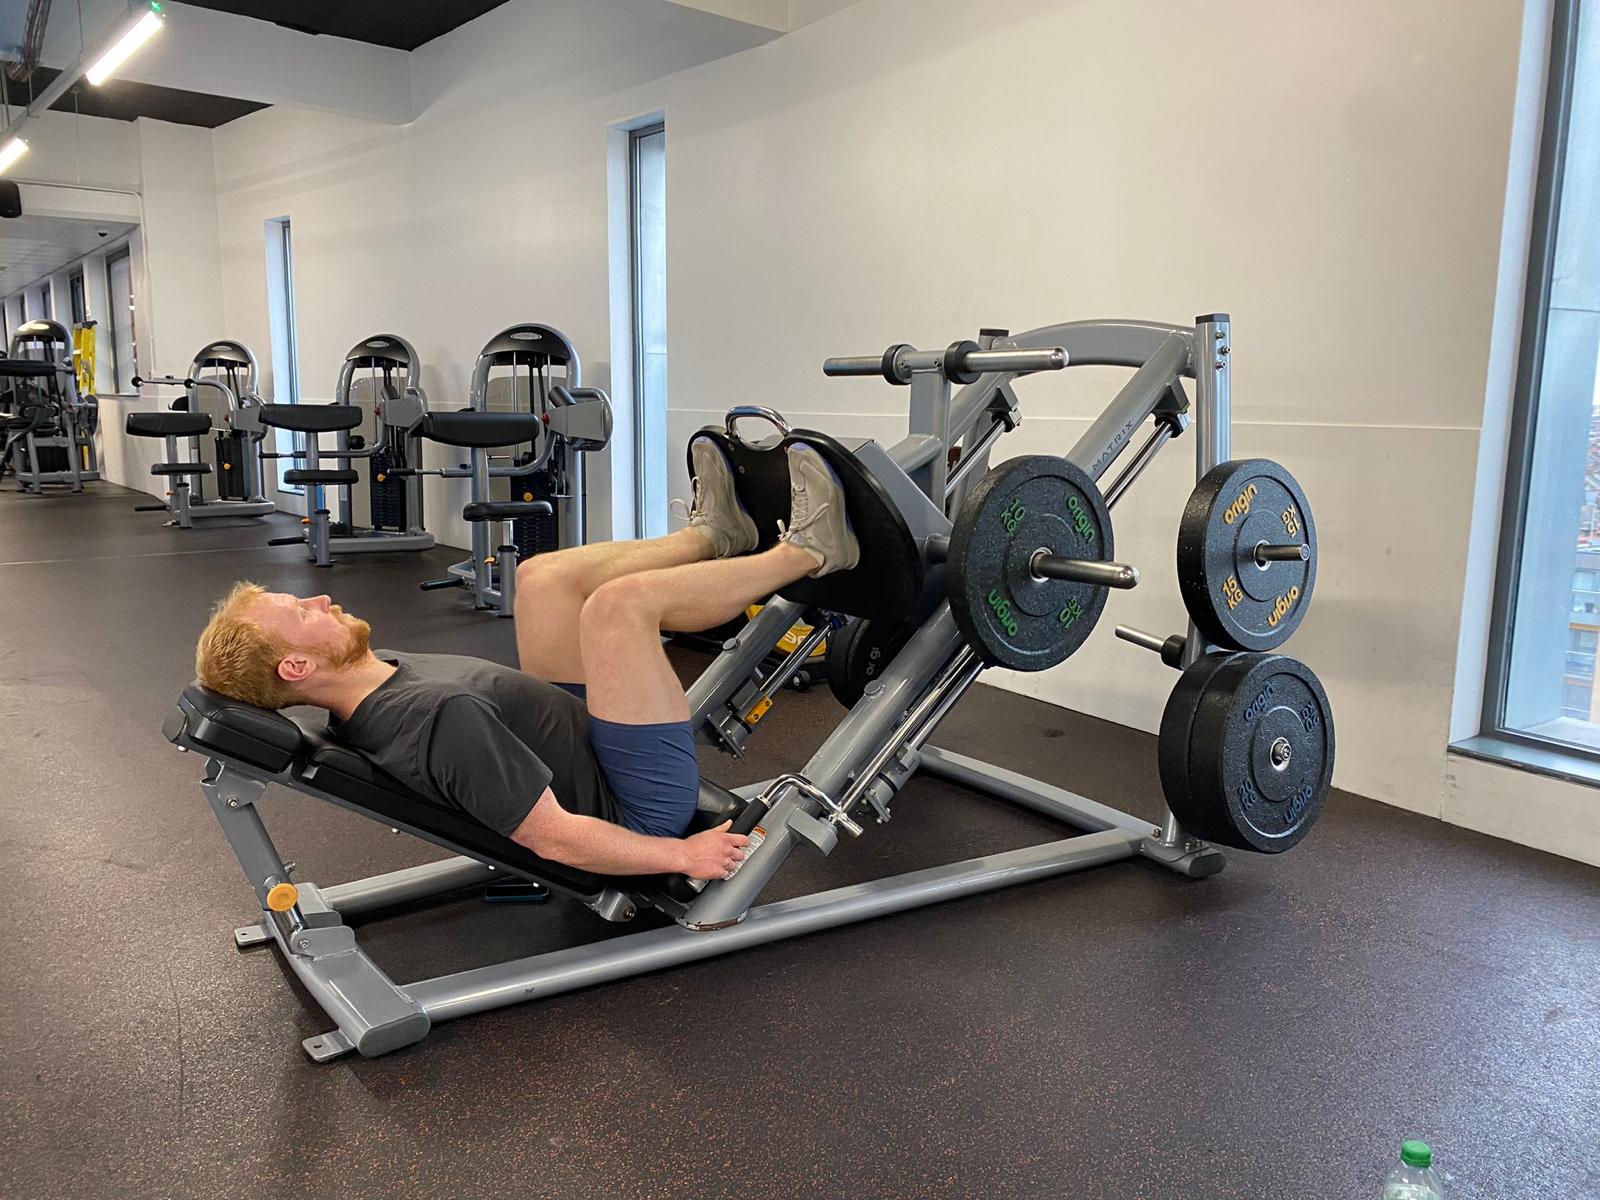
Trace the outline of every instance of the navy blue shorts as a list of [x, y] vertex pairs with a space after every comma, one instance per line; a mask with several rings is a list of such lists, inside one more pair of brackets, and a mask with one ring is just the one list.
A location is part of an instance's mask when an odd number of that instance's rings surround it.
[[[597, 762], [620, 809], [623, 825], [644, 835], [681, 837], [698, 807], [699, 775], [692, 724], [686, 721], [651, 724], [623, 724], [590, 716], [589, 739]], [[587, 691], [576, 683], [558, 685], [584, 699]]]

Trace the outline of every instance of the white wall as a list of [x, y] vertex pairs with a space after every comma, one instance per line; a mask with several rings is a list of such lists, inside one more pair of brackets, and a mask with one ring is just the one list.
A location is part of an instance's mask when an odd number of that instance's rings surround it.
[[[228, 335], [267, 345], [262, 222], [286, 214], [294, 223], [303, 391], [326, 399], [342, 352], [360, 335], [392, 328], [418, 345], [435, 406], [459, 405], [476, 346], [511, 320], [547, 319], [575, 338], [591, 382], [609, 383], [606, 127], [660, 108], [667, 116], [672, 431], [667, 453], [681, 490], [682, 440], [732, 403], [758, 401], [838, 433], [897, 438], [906, 394], [878, 383], [824, 381], [818, 365], [828, 353], [871, 353], [896, 340], [937, 346], [989, 324], [1023, 328], [1100, 315], [1184, 321], [1216, 309], [1234, 316], [1235, 454], [1281, 458], [1306, 484], [1318, 519], [1322, 564], [1315, 605], [1288, 649], [1316, 667], [1333, 697], [1340, 733], [1338, 785], [1400, 805], [1600, 862], [1591, 791], [1446, 758], [1460, 614], [1470, 584], [1465, 570], [1485, 402], [1503, 406], [1503, 370], [1490, 370], [1523, 11], [1513, 0], [1483, 0], [1466, 20], [1454, 5], [1356, 0], [1346, 6], [1023, 1], [988, 8], [981, 23], [960, 0], [794, 1], [790, 20], [821, 19], [774, 42], [732, 56], [703, 29], [574, 1], [510, 4], [417, 52], [411, 67], [416, 123], [400, 129], [284, 109], [264, 110], [214, 134], [223, 308]], [[1179, 442], [1117, 511], [1118, 554], [1145, 567], [1145, 585], [1113, 600], [1101, 631], [1067, 666], [1006, 681], [1031, 695], [1152, 730], [1173, 676], [1152, 657], [1111, 639], [1115, 621], [1174, 631], [1183, 617], [1169, 565], [1178, 513], [1191, 482], [1190, 449]], [[1066, 451], [1119, 382], [1119, 373], [1093, 369], [1024, 385], [1025, 424], [1006, 452]], [[459, 545], [459, 488], [429, 487], [430, 525]], [[605, 528], [603, 472], [597, 472], [595, 524]]]
[[[518, 321], [544, 321], [560, 328], [577, 344], [590, 385], [610, 386], [606, 134], [608, 125], [649, 109], [650, 80], [748, 45], [758, 32], [698, 14], [636, 12], [577, 0], [507, 5], [421, 48], [412, 58], [412, 91], [419, 119], [405, 128], [285, 108], [267, 109], [223, 126], [214, 135], [225, 314], [229, 334], [261, 349], [270, 344], [263, 249], [264, 221], [287, 215], [292, 223], [302, 396], [330, 400], [344, 353], [361, 337], [387, 330], [411, 339], [424, 363], [423, 384], [435, 408], [462, 408], [476, 351], [499, 329]], [[464, 545], [470, 536], [460, 517], [465, 482], [427, 479], [424, 494], [429, 527], [447, 544]], [[591, 458], [590, 520], [602, 534], [610, 528], [609, 462]], [[428, 465], [457, 461], [458, 454], [428, 447]]]

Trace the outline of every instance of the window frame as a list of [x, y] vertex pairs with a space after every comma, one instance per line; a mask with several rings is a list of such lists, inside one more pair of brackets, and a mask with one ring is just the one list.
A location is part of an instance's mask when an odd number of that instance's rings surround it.
[[[273, 258], [269, 268], [269, 324], [273, 332], [274, 348], [273, 403], [296, 404], [300, 403], [298, 346], [293, 259], [292, 217], [285, 215], [267, 219], [268, 254]], [[296, 467], [298, 460], [286, 457], [275, 460], [275, 483], [278, 494], [303, 499], [306, 490], [298, 485], [284, 483], [283, 475]], [[279, 453], [302, 452], [308, 435], [280, 429], [275, 431], [274, 447]], [[281, 331], [283, 363], [276, 362], [276, 348]], [[270, 285], [274, 272], [281, 283], [281, 292]]]
[[[118, 342], [115, 314], [118, 298], [112, 283], [112, 267], [125, 260], [128, 264], [129, 286], [127, 300], [132, 310], [134, 276], [130, 245], [126, 242], [107, 252], [103, 261], [103, 267], [108, 313], [104, 323], [107, 335], [106, 339], [111, 355], [113, 394], [123, 395], [132, 394], [119, 390], [122, 379], [121, 362], [121, 349]], [[135, 318], [130, 315], [129, 324], [131, 365], [130, 378], [138, 374], [137, 357], [137, 328]]]
[[69, 301], [71, 308], [72, 323], [74, 327], [85, 325], [88, 320], [88, 304], [86, 280], [82, 261], [70, 270], [68, 281]]
[[1528, 509], [1540, 389], [1544, 365], [1562, 185], [1564, 180], [1579, 40], [1579, 11], [1582, 0], [1556, 0], [1553, 9], [1539, 155], [1537, 167], [1518, 361], [1509, 434], [1508, 454], [1479, 737], [1600, 764], [1600, 751], [1507, 727], [1504, 719], [1511, 671], [1512, 643], [1522, 563], [1523, 538]]
[[663, 156], [666, 124], [663, 118], [628, 130], [629, 262], [630, 305], [634, 391], [633, 418], [634, 450], [634, 527], [640, 537], [646, 536], [649, 525], [647, 508], [648, 496], [648, 455], [650, 451], [646, 437], [646, 380], [643, 300], [644, 290], [641, 280], [641, 147], [645, 139], [658, 135], [663, 138]]

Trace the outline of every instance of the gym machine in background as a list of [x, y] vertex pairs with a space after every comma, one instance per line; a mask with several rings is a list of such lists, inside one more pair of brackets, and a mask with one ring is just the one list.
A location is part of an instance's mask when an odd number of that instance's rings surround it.
[[[272, 944], [338, 1028], [303, 1041], [313, 1059], [381, 1054], [422, 1039], [435, 1022], [1136, 856], [1193, 879], [1223, 870], [1222, 845], [1276, 854], [1297, 844], [1318, 818], [1331, 784], [1334, 735], [1326, 696], [1307, 667], [1272, 651], [1300, 624], [1311, 594], [1318, 553], [1306, 499], [1284, 469], [1265, 460], [1230, 461], [1230, 321], [1218, 313], [1188, 326], [1123, 321], [1081, 321], [924, 352], [900, 345], [873, 359], [829, 359], [827, 375], [880, 375], [909, 389], [909, 434], [892, 446], [789, 427], [778, 412], [735, 408], [722, 426], [699, 431], [729, 454], [740, 499], [769, 547], [788, 508], [787, 446], [803, 445], [821, 455], [839, 478], [864, 553], [858, 567], [784, 587], [727, 645], [687, 693], [698, 741], [739, 756], [780, 688], [813, 648], [803, 641], [776, 671], [761, 668], [777, 641], [808, 616], [818, 636], [835, 615], [911, 629], [804, 766], [731, 793], [704, 781], [693, 830], [728, 821], [750, 837], [749, 854], [726, 879], [602, 876], [547, 861], [453, 809], [401, 788], [358, 753], [326, 743], [314, 726], [188, 687], [164, 727], [171, 742], [210, 758], [202, 787], [259, 902], [259, 922], [233, 931], [237, 946]], [[1114, 560], [1110, 511], [1168, 441], [1192, 428], [1199, 480], [1180, 523], [1178, 565], [1190, 628], [1169, 638], [1119, 631], [1184, 670], [1163, 717], [1158, 755], [1169, 808], [1160, 824], [931, 742], [938, 725], [987, 666], [1036, 671], [1062, 662], [1083, 644], [1113, 591], [1137, 586], [1140, 572]], [[347, 919], [511, 876], [570, 894], [606, 921], [630, 921], [647, 905], [675, 918], [672, 925], [400, 985], [367, 957]], [[797, 849], [831, 855], [842, 839], [889, 822], [900, 789], [921, 770], [1050, 818], [1070, 830], [1061, 839], [758, 905], [772, 877]], [[293, 881], [256, 808], [272, 782], [334, 803], [457, 852], [455, 857], [335, 887]], [[987, 469], [992, 445], [1019, 422], [1016, 380], [1073, 364], [1131, 367], [1131, 377], [1065, 456], [1027, 455]], [[757, 444], [740, 437], [739, 421], [763, 419], [780, 434]], [[441, 414], [503, 421], [509, 414]], [[1103, 493], [1098, 481], [1123, 462]]]
[[[147, 385], [183, 387], [184, 395], [171, 403], [168, 411], [128, 413], [124, 430], [130, 436], [164, 439], [166, 461], [152, 465], [151, 474], [169, 480], [164, 504], [137, 506], [137, 511], [163, 511], [169, 514], [168, 525], [192, 529], [194, 520], [224, 517], [256, 518], [270, 515], [276, 507], [264, 494], [262, 446], [265, 436], [260, 414], [265, 403], [259, 392], [259, 367], [253, 352], [241, 342], [222, 338], [205, 345], [195, 356], [185, 376], [134, 376], [135, 389]], [[215, 473], [216, 498], [206, 496], [204, 479]], [[209, 460], [202, 448], [203, 436], [215, 432]], [[178, 438], [189, 441], [189, 458], [179, 457]]]
[[[610, 399], [599, 389], [582, 387], [579, 355], [564, 334], [550, 326], [527, 323], [510, 326], [490, 339], [476, 358], [465, 412], [430, 414], [419, 426], [422, 438], [471, 452], [469, 463], [412, 473], [471, 479], [469, 501], [461, 513], [471, 530], [471, 557], [451, 566], [446, 577], [421, 583], [422, 590], [464, 588], [473, 593], [474, 608], [513, 616], [516, 565], [520, 560], [557, 548], [583, 544], [586, 539], [586, 455], [605, 448], [612, 433]], [[485, 419], [530, 416], [531, 421]], [[490, 530], [491, 523], [500, 526], [498, 543]]]
[[[284, 472], [284, 485], [305, 488], [306, 512], [301, 535], [268, 540], [270, 545], [304, 544], [315, 566], [331, 567], [336, 553], [412, 552], [432, 549], [434, 537], [423, 528], [423, 501], [418, 472], [422, 459], [418, 427], [428, 411], [419, 358], [408, 340], [391, 333], [362, 338], [344, 357], [332, 404], [270, 405], [263, 416], [266, 425], [295, 432], [297, 445], [292, 451], [267, 453], [265, 458], [290, 458], [304, 464]], [[361, 477], [351, 464], [363, 459], [369, 462], [366, 523], [360, 523], [354, 491]], [[325, 503], [325, 488], [336, 489], [338, 513], [336, 521]], [[367, 422], [367, 405], [371, 408], [372, 438], [354, 432]], [[319, 437], [329, 432], [337, 436], [335, 448], [321, 447]]]
[[95, 396], [79, 393], [72, 334], [55, 320], [41, 319], [22, 323], [12, 335], [8, 358], [20, 362], [0, 376], [5, 381], [4, 417], [0, 419], [0, 431], [5, 438], [0, 474], [8, 467], [16, 473], [20, 491], [42, 494], [47, 487], [63, 487], [82, 493], [84, 483], [100, 479], [94, 436], [98, 421], [98, 402]]

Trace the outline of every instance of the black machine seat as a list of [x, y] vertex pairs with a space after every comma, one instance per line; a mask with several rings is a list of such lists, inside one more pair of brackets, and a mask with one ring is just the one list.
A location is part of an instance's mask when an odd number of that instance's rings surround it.
[[263, 404], [259, 409], [261, 423], [268, 426], [309, 434], [329, 433], [353, 429], [361, 425], [365, 418], [363, 409], [353, 405], [333, 404]]
[[862, 549], [858, 566], [817, 579], [805, 578], [779, 591], [785, 598], [840, 613], [874, 619], [901, 620], [916, 606], [922, 592], [926, 567], [905, 519], [876, 479], [846, 447], [824, 433], [797, 428], [777, 443], [754, 445], [729, 436], [723, 428], [706, 427], [690, 437], [690, 471], [693, 475], [692, 446], [695, 439], [708, 436], [722, 449], [733, 465], [737, 496], [755, 522], [760, 538], [757, 551], [767, 550], [778, 541], [778, 521], [788, 523], [791, 498], [786, 449], [798, 443], [817, 450], [843, 483], [848, 517]]
[[175, 411], [157, 411], [153, 412], [131, 412], [126, 415], [125, 431], [129, 436], [160, 438], [169, 436], [186, 437], [203, 435], [211, 430], [212, 424], [210, 415]]
[[41, 360], [11, 357], [0, 357], [0, 378], [41, 378], [53, 375], [61, 368], [55, 364]]
[[[335, 798], [386, 825], [405, 828], [423, 837], [511, 871], [585, 897], [610, 889], [662, 891], [673, 883], [669, 878], [602, 876], [546, 860], [452, 806], [441, 804], [409, 789], [373, 765], [365, 756], [333, 741], [317, 723], [235, 701], [193, 683], [185, 688], [162, 730], [172, 743], [209, 755], [229, 759], [270, 774], [288, 787], [302, 786]], [[710, 829], [742, 812], [746, 801], [717, 785], [702, 780], [698, 811], [689, 831]]]
[[536, 441], [544, 426], [538, 415], [526, 412], [490, 412], [471, 409], [451, 412], [429, 412], [418, 425], [420, 436], [437, 443], [464, 448], [490, 448], [511, 446]]
[[331, 486], [356, 484], [359, 480], [359, 473], [352, 469], [292, 469], [284, 472], [283, 479], [286, 484], [305, 484]]
[[153, 464], [150, 469], [150, 473], [154, 476], [171, 476], [204, 475], [212, 473], [212, 465], [202, 462], [194, 462], [164, 463]]
[[462, 513], [463, 521], [472, 522], [513, 519], [553, 513], [553, 508], [548, 500], [525, 501], [474, 502], [465, 506]]

